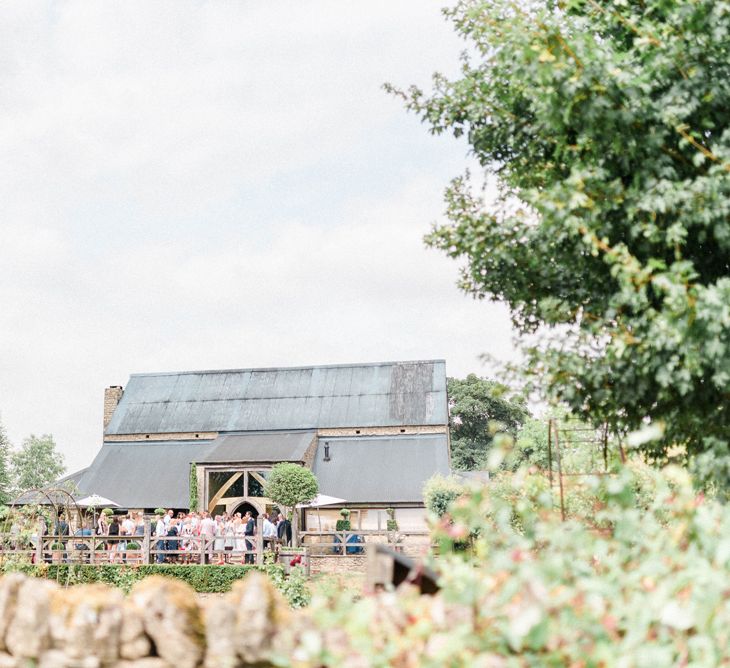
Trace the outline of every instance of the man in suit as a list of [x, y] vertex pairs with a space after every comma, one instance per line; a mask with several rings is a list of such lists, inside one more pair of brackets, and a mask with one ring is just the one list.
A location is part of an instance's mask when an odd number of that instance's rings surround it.
[[244, 517], [245, 527], [244, 534], [245, 538], [246, 552], [244, 560], [244, 563], [251, 564], [255, 563], [254, 553], [255, 545], [254, 535], [255, 537], [256, 524], [255, 520], [251, 514], [247, 512]]
[[291, 544], [292, 536], [292, 531], [291, 522], [280, 513], [277, 519], [277, 536], [281, 544], [287, 546]]

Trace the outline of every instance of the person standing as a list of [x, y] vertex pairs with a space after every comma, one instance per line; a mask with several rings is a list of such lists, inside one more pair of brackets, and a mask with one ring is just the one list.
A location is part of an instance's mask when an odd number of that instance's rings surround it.
[[157, 516], [156, 527], [155, 525], [156, 548], [158, 552], [156, 556], [156, 563], [161, 564], [165, 562], [165, 553], [164, 555], [165, 545], [166, 527], [163, 516]]
[[263, 513], [263, 523], [262, 530], [264, 546], [266, 549], [273, 550], [277, 537], [277, 530], [275, 525], [271, 522], [267, 513]]
[[120, 534], [124, 536], [126, 540], [120, 541], [120, 550], [123, 557], [122, 561], [126, 562], [127, 537], [132, 537], [135, 533], [135, 523], [132, 518], [132, 514], [128, 513], [124, 518], [121, 524]]
[[[115, 563], [117, 554], [119, 554], [121, 559], [122, 554], [120, 551], [121, 540], [111, 540], [108, 545], [109, 559], [109, 563]], [[119, 537], [121, 528], [118, 517], [114, 516], [109, 526], [108, 533], [109, 537]]]
[[292, 533], [291, 522], [280, 513], [278, 517], [277, 530], [277, 536], [282, 545], [290, 545], [292, 538]]
[[68, 522], [67, 523], [63, 514], [59, 514], [56, 524], [54, 532], [57, 540], [63, 545], [63, 559], [64, 563], [68, 561], [68, 555], [66, 549], [67, 541], [65, 540], [70, 534]]
[[249, 511], [244, 517], [245, 525], [244, 533], [246, 546], [246, 551], [244, 563], [251, 564], [255, 563], [254, 553], [255, 543], [254, 539], [255, 533], [255, 520]]
[[200, 524], [200, 538], [203, 544], [203, 549], [206, 554], [206, 563], [210, 563], [212, 559], [214, 538], [215, 534], [215, 523], [208, 512], [204, 510]]
[[134, 535], [136, 536], [143, 537], [145, 534], [145, 523], [144, 516], [142, 512], [138, 512], [136, 516], [135, 522], [135, 526]]
[[179, 551], [179, 524], [177, 519], [171, 519], [166, 531], [166, 550], [174, 554], [168, 554], [169, 561], [176, 562], [180, 555], [173, 553]]

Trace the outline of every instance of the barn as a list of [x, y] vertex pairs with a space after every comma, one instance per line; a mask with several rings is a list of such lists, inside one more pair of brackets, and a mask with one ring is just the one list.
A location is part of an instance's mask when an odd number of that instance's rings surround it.
[[445, 361], [433, 360], [319, 366], [133, 374], [125, 386], [111, 386], [105, 390], [103, 444], [90, 466], [71, 477], [82, 495], [97, 493], [127, 508], [150, 511], [158, 507], [188, 509], [191, 485], [197, 490], [198, 510], [263, 513], [272, 506], [264, 494], [266, 478], [275, 462], [292, 462], [311, 468], [319, 481], [320, 493], [343, 500], [316, 513], [324, 530], [335, 524], [340, 506], [350, 508], [353, 528], [374, 529], [386, 527], [385, 508], [394, 508], [401, 529], [423, 529], [425, 514], [421, 492], [424, 482], [435, 473], [449, 474], [450, 465]]

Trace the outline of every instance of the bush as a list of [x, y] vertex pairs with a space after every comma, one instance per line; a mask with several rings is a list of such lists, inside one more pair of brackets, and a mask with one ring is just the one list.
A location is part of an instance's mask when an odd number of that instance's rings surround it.
[[300, 503], [311, 501], [318, 494], [318, 484], [315, 476], [310, 470], [297, 464], [289, 463], [280, 463], [273, 466], [265, 487], [265, 493], [274, 503], [289, 507], [293, 507]]
[[456, 477], [452, 476], [445, 477], [437, 474], [428, 480], [425, 484], [423, 490], [424, 502], [428, 510], [437, 517], [441, 517], [445, 515], [450, 505], [465, 492], [465, 487]]
[[122, 589], [126, 594], [137, 581], [152, 575], [161, 575], [181, 580], [190, 585], [198, 593], [223, 593], [229, 591], [234, 582], [244, 577], [251, 571], [263, 571], [269, 576], [274, 584], [284, 595], [293, 607], [300, 607], [308, 602], [309, 593], [304, 576], [298, 572], [290, 582], [292, 576], [286, 577], [282, 565], [272, 564], [263, 566], [251, 565], [193, 565], [156, 564], [132, 566], [75, 564], [33, 564], [4, 562], [0, 567], [1, 573], [20, 572], [28, 576], [52, 579], [63, 585], [75, 585], [101, 582]]
[[[447, 546], [473, 535], [473, 551], [459, 554], [446, 548], [432, 565], [440, 571], [441, 592], [434, 597], [418, 595], [412, 590], [354, 601], [338, 592], [312, 602], [311, 615], [320, 636], [295, 649], [302, 662], [333, 667], [348, 662], [359, 665], [480, 666], [631, 666], [637, 668], [680, 665], [717, 666], [730, 663], [728, 592], [730, 588], [730, 507], [697, 495], [686, 472], [672, 467], [661, 473], [634, 462], [615, 475], [595, 478], [581, 490], [575, 515], [563, 523], [558, 508], [534, 472], [519, 471], [513, 476], [498, 477], [482, 488], [471, 488], [449, 507], [449, 522], [437, 521], [433, 536]], [[588, 521], [578, 513], [581, 507], [588, 510]], [[337, 636], [327, 633], [337, 627]]]

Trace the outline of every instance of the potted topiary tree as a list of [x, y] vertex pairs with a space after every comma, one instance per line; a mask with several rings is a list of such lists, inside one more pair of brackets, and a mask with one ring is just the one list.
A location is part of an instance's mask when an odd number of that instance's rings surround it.
[[400, 544], [403, 540], [403, 536], [399, 532], [399, 527], [395, 515], [395, 508], [390, 507], [385, 509], [388, 517], [386, 524], [386, 527], [388, 543], [392, 545], [397, 552], [402, 550]]
[[350, 531], [351, 527], [350, 516], [351, 512], [348, 508], [344, 508], [340, 510], [341, 519], [336, 521], [336, 531]]
[[297, 505], [309, 502], [316, 496], [319, 490], [317, 480], [313, 473], [309, 469], [297, 464], [284, 462], [274, 465], [265, 486], [265, 495], [279, 506], [283, 506], [292, 511], [292, 536], [295, 547], [298, 541], [298, 514], [295, 509]]

